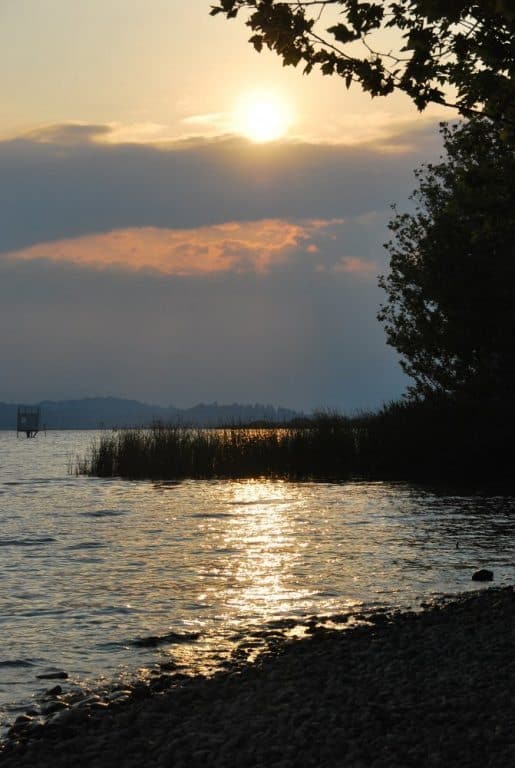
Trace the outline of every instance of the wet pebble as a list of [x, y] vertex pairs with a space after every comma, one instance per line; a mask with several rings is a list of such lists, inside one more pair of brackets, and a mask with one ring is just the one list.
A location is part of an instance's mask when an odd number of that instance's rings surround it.
[[36, 675], [36, 679], [46, 680], [59, 679], [63, 680], [68, 679], [69, 675], [64, 671], [57, 671], [53, 672], [44, 673]]
[[51, 715], [62, 710], [69, 708], [69, 705], [63, 701], [57, 700], [47, 705], [43, 705], [41, 710], [43, 715], [46, 716]]
[[49, 697], [53, 697], [61, 695], [63, 692], [62, 686], [58, 685], [46, 691], [44, 695]]
[[472, 574], [472, 580], [475, 581], [485, 582], [492, 581], [494, 577], [493, 571], [486, 569], [480, 569]]
[[32, 721], [32, 717], [29, 715], [25, 714], [21, 714], [16, 717], [16, 718], [14, 722], [14, 725], [22, 725], [28, 723]]
[[110, 702], [117, 702], [128, 699], [131, 695], [132, 691], [127, 689], [123, 690], [117, 690], [110, 693], [106, 696], [106, 700]]
[[89, 706], [102, 700], [99, 695], [94, 694], [85, 697], [76, 701], [71, 706], [76, 709], [82, 707]]

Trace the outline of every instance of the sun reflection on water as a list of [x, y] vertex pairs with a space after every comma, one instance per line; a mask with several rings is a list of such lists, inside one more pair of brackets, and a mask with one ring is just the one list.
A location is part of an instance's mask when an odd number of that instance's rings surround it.
[[[219, 635], [233, 632], [239, 627], [250, 628], [263, 627], [286, 617], [302, 620], [315, 613], [329, 613], [344, 609], [356, 609], [362, 602], [356, 595], [340, 593], [338, 580], [354, 567], [348, 541], [333, 541], [330, 502], [327, 508], [320, 504], [320, 489], [310, 484], [298, 484], [266, 480], [231, 481], [213, 488], [213, 497], [198, 515], [198, 541], [203, 543], [198, 553], [201, 566], [197, 572], [195, 606], [205, 608], [205, 615], [215, 620]], [[355, 551], [363, 543], [352, 541]], [[197, 621], [203, 622], [200, 613]]]
[[[198, 572], [197, 591], [193, 597], [198, 609], [196, 627], [201, 633], [199, 641], [192, 647], [185, 646], [169, 648], [165, 655], [184, 667], [205, 673], [213, 672], [220, 660], [230, 658], [239, 641], [246, 637], [245, 647], [254, 649], [248, 658], [266, 647], [266, 641], [262, 639], [274, 621], [305, 612], [306, 603], [311, 603], [314, 595], [313, 584], [302, 585], [302, 574], [306, 543], [299, 530], [305, 524], [309, 498], [302, 486], [264, 480], [250, 480], [225, 483], [221, 495], [219, 484], [211, 511], [198, 513], [198, 526], [201, 566]], [[204, 611], [210, 617], [204, 624]]]
[[237, 546], [242, 554], [234, 566], [233, 587], [228, 589], [226, 601], [232, 612], [236, 611], [239, 616], [260, 616], [268, 618], [285, 614], [291, 607], [291, 603], [308, 596], [310, 591], [292, 583], [292, 573], [300, 554], [293, 515], [287, 513], [292, 504], [299, 504], [299, 499], [292, 499], [292, 488], [285, 484], [275, 484], [256, 481], [232, 486], [233, 499], [231, 503], [236, 514], [232, 518], [225, 535], [226, 546], [230, 548]]

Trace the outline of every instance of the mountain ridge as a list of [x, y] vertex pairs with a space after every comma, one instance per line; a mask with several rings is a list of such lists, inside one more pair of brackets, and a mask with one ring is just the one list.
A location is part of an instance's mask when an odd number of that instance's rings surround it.
[[[200, 403], [189, 408], [178, 408], [172, 405], [166, 406], [154, 405], [131, 399], [112, 397], [91, 397], [87, 398], [54, 401], [45, 400], [30, 404], [41, 407], [41, 426], [50, 429], [89, 429], [146, 426], [156, 422], [187, 426], [206, 427], [255, 422], [285, 422], [303, 415], [291, 409], [260, 404], [239, 404]], [[0, 402], [0, 430], [16, 430], [16, 415], [18, 404]]]

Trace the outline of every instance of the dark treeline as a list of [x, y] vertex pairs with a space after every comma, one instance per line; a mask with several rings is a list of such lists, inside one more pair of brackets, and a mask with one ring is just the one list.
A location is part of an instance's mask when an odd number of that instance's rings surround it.
[[117, 476], [132, 479], [236, 478], [264, 477], [297, 480], [318, 480], [341, 481], [356, 478], [448, 482], [484, 483], [494, 481], [510, 483], [514, 456], [513, 443], [514, 414], [500, 408], [478, 409], [476, 405], [446, 401], [406, 402], [391, 403], [378, 412], [351, 417], [334, 414], [319, 414], [311, 418], [273, 427], [240, 426], [211, 430], [189, 430], [181, 427], [156, 425], [152, 428], [105, 433], [92, 447], [88, 456], [78, 461], [76, 468], [77, 473], [104, 477]]
[[356, 463], [356, 473], [367, 477], [437, 482], [461, 482], [478, 485], [490, 482], [511, 483], [513, 478], [515, 412], [511, 403], [481, 405], [465, 399], [443, 398], [438, 400], [409, 401], [391, 404], [379, 412], [353, 420], [358, 432]]
[[[282, 423], [295, 417], [298, 413], [290, 409], [257, 403], [251, 404], [234, 403], [230, 404], [208, 403], [201, 403], [189, 408], [178, 408], [172, 405], [163, 407], [123, 398], [107, 397], [93, 397], [74, 400], [56, 401], [40, 401], [35, 403], [41, 410], [41, 422], [48, 430], [74, 429], [125, 428], [137, 425], [149, 425], [154, 422], [173, 423], [187, 426], [206, 427], [222, 426], [236, 422], [246, 422], [260, 420], [264, 423]], [[15, 430], [17, 421], [17, 404], [0, 402], [0, 429]]]

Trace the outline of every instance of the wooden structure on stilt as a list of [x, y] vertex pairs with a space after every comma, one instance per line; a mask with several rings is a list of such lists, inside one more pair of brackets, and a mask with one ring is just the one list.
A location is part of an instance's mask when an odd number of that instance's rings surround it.
[[39, 406], [29, 406], [19, 405], [17, 411], [17, 437], [21, 433], [25, 433], [27, 438], [34, 438], [39, 433], [40, 427], [41, 410]]

